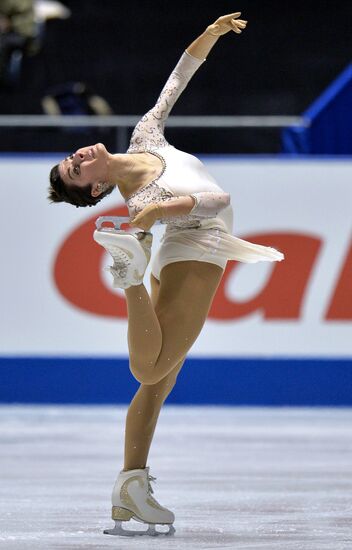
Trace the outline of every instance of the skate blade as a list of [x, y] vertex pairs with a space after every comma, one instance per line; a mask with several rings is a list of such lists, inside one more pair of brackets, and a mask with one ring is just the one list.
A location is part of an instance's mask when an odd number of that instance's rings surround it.
[[[110, 227], [103, 226], [104, 223], [109, 223], [114, 225], [113, 229], [116, 230], [121, 230], [121, 226], [126, 224], [129, 225], [130, 221], [131, 221], [129, 217], [115, 216], [101, 216], [99, 217], [98, 217], [95, 223], [96, 227], [97, 230], [106, 229], [112, 229], [110, 225]], [[154, 223], [158, 224], [160, 220], [158, 220]], [[134, 228], [137, 232], [139, 228]], [[144, 230], [140, 229], [139, 230], [140, 231], [144, 232]]]
[[100, 230], [103, 226], [104, 223], [109, 223], [114, 225], [114, 229], [116, 230], [120, 230], [122, 224], [129, 224], [130, 219], [129, 217], [115, 216], [101, 216], [99, 217], [98, 217], [95, 223], [97, 229]]
[[115, 524], [114, 528], [104, 530], [103, 533], [109, 535], [130, 537], [137, 536], [171, 536], [175, 534], [175, 529], [173, 525], [168, 525], [169, 531], [157, 531], [155, 524], [149, 524], [148, 530], [127, 530], [122, 527], [122, 522], [117, 520]]

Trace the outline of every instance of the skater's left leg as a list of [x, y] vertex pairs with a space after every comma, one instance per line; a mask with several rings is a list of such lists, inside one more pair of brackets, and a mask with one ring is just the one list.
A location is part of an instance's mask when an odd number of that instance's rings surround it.
[[153, 385], [141, 385], [134, 397], [129, 407], [126, 420], [124, 470], [131, 470], [145, 468], [147, 463], [148, 454], [161, 408], [165, 400], [172, 390], [176, 382], [177, 376], [182, 367], [184, 360], [182, 360], [168, 375], [159, 382]]
[[[132, 401], [127, 412], [125, 438], [125, 449], [124, 470], [132, 470], [146, 467], [148, 455], [161, 408], [165, 400], [172, 390], [176, 382], [177, 376], [181, 369], [184, 362], [184, 358], [164, 379], [154, 385], [145, 385], [141, 384]], [[151, 295], [150, 295], [152, 306], [155, 307], [158, 299], [160, 288], [160, 282], [151, 274]]]
[[[115, 529], [105, 531], [110, 534], [127, 535], [122, 526], [122, 521], [127, 521], [132, 517], [138, 517], [147, 523], [151, 522], [147, 533], [151, 535], [156, 534], [152, 524], [159, 523], [167, 524], [169, 528], [168, 535], [173, 534], [174, 530], [172, 524], [174, 520], [174, 514], [159, 504], [151, 494], [149, 470], [146, 466], [148, 454], [161, 407], [167, 396], [171, 391], [184, 361], [183, 359], [167, 376], [154, 385], [141, 385], [130, 405], [126, 418], [125, 455], [124, 470], [119, 474], [114, 487], [112, 497], [112, 517], [116, 522]], [[158, 299], [160, 283], [151, 275], [151, 302], [154, 307]], [[129, 497], [129, 490], [134, 485], [134, 498], [136, 499], [135, 489], [137, 488], [138, 509]]]

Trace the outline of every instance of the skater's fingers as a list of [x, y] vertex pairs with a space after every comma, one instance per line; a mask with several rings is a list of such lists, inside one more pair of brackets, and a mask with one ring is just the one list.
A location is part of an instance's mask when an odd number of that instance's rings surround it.
[[233, 24], [232, 27], [233, 27], [232, 30], [238, 34], [240, 34], [242, 31], [235, 25], [237, 24]]
[[130, 225], [137, 225], [138, 223], [143, 221], [144, 217], [144, 216], [139, 215], [135, 217], [130, 223]]
[[226, 21], [228, 21], [232, 19], [236, 19], [240, 17], [241, 13], [242, 12], [233, 12], [235, 13], [228, 14], [220, 17], [219, 20]]
[[135, 219], [130, 222], [130, 226], [135, 227], [137, 227], [144, 230], [145, 231], [149, 231], [149, 230], [153, 225], [155, 223], [154, 220], [148, 219], [143, 216], [137, 216]]

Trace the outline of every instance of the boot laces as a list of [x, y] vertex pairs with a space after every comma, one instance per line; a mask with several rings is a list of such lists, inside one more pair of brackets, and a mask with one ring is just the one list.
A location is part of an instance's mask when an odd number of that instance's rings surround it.
[[127, 254], [120, 249], [116, 249], [109, 252], [113, 258], [114, 262], [113, 266], [106, 268], [112, 275], [117, 276], [123, 279], [126, 277], [127, 273], [128, 267], [131, 263], [131, 262]]
[[155, 483], [157, 478], [154, 477], [149, 474], [148, 473], [147, 479], [148, 477], [148, 492], [149, 494], [153, 494], [153, 492], [154, 492], [152, 487], [151, 482]]
[[151, 487], [151, 482], [156, 482], [156, 478], [148, 474], [148, 487], [147, 492], [151, 500], [159, 509], [162, 508], [162, 507], [158, 501], [157, 501], [153, 495], [154, 492], [152, 486]]

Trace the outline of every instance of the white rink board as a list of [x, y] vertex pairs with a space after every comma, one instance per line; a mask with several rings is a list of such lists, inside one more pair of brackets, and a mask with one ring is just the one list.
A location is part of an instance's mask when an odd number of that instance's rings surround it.
[[[204, 157], [204, 161], [223, 189], [231, 193], [235, 216], [234, 233], [240, 237], [270, 233], [305, 235], [321, 240], [321, 246], [307, 278], [298, 317], [290, 319], [265, 319], [260, 308], [238, 318], [209, 318], [190, 355], [201, 357], [214, 356], [352, 357], [351, 317], [325, 319], [351, 243], [352, 160], [303, 160]], [[1, 236], [2, 268], [0, 272], [1, 330], [0, 355], [95, 355], [100, 356], [127, 355], [126, 331], [127, 325], [126, 317], [113, 318], [79, 308], [61, 295], [53, 277], [53, 268], [59, 249], [72, 232], [93, 217], [98, 217], [111, 208], [123, 206], [123, 202], [116, 191], [96, 208], [77, 209], [68, 205], [48, 205], [46, 194], [49, 169], [59, 158], [48, 156], [14, 156], [0, 156], [0, 173], [3, 199], [1, 205]], [[227, 300], [243, 303], [253, 300], [268, 285], [272, 272], [272, 264], [240, 265], [228, 279], [225, 290]], [[83, 286], [92, 266], [82, 259], [79, 274]], [[101, 284], [114, 300], [108, 277], [102, 274]], [[156, 227], [153, 248], [157, 248], [162, 228]], [[117, 298], [123, 299], [123, 292], [116, 291]], [[149, 269], [145, 280], [149, 289]], [[108, 265], [108, 256], [103, 261]]]

